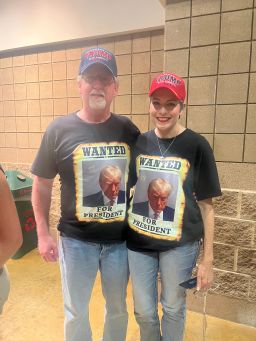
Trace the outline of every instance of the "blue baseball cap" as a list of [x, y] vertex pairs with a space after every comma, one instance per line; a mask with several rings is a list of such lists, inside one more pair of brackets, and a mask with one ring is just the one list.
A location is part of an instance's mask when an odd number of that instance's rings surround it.
[[112, 74], [115, 77], [117, 77], [117, 69], [116, 60], [114, 54], [104, 48], [96, 47], [97, 48], [93, 48], [83, 51], [83, 52], [81, 56], [81, 60], [79, 68], [79, 75], [80, 75], [86, 71], [86, 69], [92, 65], [97, 64], [101, 64], [105, 66]]

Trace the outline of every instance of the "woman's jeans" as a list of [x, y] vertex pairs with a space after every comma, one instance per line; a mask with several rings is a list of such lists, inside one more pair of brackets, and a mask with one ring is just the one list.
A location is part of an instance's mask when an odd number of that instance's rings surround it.
[[[195, 265], [199, 249], [199, 242], [197, 241], [163, 252], [137, 252], [128, 250], [128, 256], [133, 292], [135, 316], [140, 328], [140, 341], [182, 341], [184, 328], [186, 305], [186, 291], [178, 284], [191, 278], [192, 269]], [[157, 307], [158, 305], [158, 274], [160, 271], [161, 289], [161, 293], [160, 300], [162, 305], [163, 313], [161, 324], [162, 335], [161, 337], [160, 325]]]
[[128, 268], [127, 252], [126, 243], [116, 244], [100, 244], [82, 241], [66, 237], [60, 237], [59, 249], [62, 286], [64, 301], [65, 323], [64, 329], [65, 341], [92, 341], [92, 335], [89, 320], [89, 303], [93, 287], [98, 270], [101, 272], [101, 280], [103, 293], [106, 302], [105, 311], [105, 324], [104, 328], [103, 341], [125, 341], [127, 328], [128, 317], [126, 305], [126, 292], [129, 273]]

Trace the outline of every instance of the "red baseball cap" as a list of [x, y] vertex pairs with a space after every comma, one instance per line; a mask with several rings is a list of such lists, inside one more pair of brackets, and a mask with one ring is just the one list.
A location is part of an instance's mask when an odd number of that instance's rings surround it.
[[185, 100], [186, 94], [185, 84], [184, 80], [180, 77], [174, 74], [166, 72], [159, 75], [155, 78], [153, 80], [150, 87], [149, 94], [149, 98], [157, 89], [161, 88], [165, 88], [169, 90], [175, 95], [177, 99], [183, 102]]

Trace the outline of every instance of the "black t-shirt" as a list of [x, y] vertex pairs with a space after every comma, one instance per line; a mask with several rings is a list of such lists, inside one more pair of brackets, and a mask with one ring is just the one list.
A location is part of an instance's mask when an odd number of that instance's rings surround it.
[[[134, 156], [134, 162], [136, 166], [137, 181], [132, 202], [128, 214], [128, 218], [129, 226], [127, 244], [129, 249], [141, 251], [148, 251], [153, 250], [164, 251], [184, 244], [191, 241], [198, 240], [203, 236], [203, 223], [201, 213], [197, 201], [203, 200], [221, 195], [221, 191], [215, 162], [212, 150], [209, 144], [205, 138], [189, 129], [186, 129], [174, 139], [158, 139], [154, 130], [148, 132], [140, 136], [137, 141]], [[155, 216], [154, 205], [148, 195], [148, 190], [149, 184], [159, 182], [159, 178], [167, 189], [169, 194], [167, 201], [162, 211], [158, 217]], [[163, 153], [165, 157], [161, 157]]]
[[[58, 118], [50, 124], [45, 133], [39, 150], [32, 167], [32, 173], [40, 177], [53, 179], [58, 173], [60, 177], [61, 199], [61, 215], [58, 227], [62, 234], [74, 238], [89, 241], [110, 243], [125, 240], [127, 227], [126, 216], [126, 207], [128, 190], [127, 186], [130, 163], [130, 149], [134, 144], [139, 134], [138, 128], [126, 117], [112, 114], [108, 120], [102, 123], [94, 124], [86, 123], [74, 113], [64, 117]], [[119, 194], [115, 204], [108, 206], [104, 200], [104, 196], [99, 183], [99, 178], [101, 170], [108, 166], [120, 168], [122, 174]], [[94, 201], [94, 204], [89, 204], [87, 198], [95, 198], [99, 201]]]

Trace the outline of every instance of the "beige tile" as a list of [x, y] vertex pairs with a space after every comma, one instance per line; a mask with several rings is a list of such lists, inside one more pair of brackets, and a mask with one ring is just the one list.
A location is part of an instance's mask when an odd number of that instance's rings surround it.
[[133, 53], [145, 52], [150, 50], [150, 33], [148, 32], [141, 32], [133, 34], [132, 39], [132, 49]]
[[192, 3], [192, 16], [203, 15], [213, 13], [219, 13], [220, 11], [220, 7], [221, 1], [219, 0], [213, 0], [215, 1], [209, 0], [193, 0]]
[[138, 127], [141, 132], [142, 133], [143, 133], [149, 130], [149, 115], [132, 115], [132, 122]]
[[81, 58], [81, 49], [79, 48], [75, 49], [68, 49], [66, 50], [66, 54], [67, 60], [76, 60]]
[[13, 75], [14, 83], [25, 83], [26, 79], [25, 78], [25, 66], [21, 66], [19, 67], [14, 67], [13, 70]]
[[53, 96], [53, 82], [49, 81], [44, 81], [46, 82], [41, 82], [39, 83], [40, 89], [40, 99], [52, 98]]
[[148, 113], [149, 105], [149, 98], [147, 94], [143, 95], [133, 95], [132, 98], [132, 114], [146, 114]]
[[27, 103], [27, 110], [28, 116], [40, 116], [40, 104], [39, 100], [28, 100]]
[[26, 82], [38, 82], [39, 76], [39, 70], [38, 65], [28, 65], [28, 67], [27, 65], [25, 69], [26, 77]]
[[17, 133], [17, 147], [20, 148], [28, 148], [28, 134], [26, 133]]
[[0, 117], [0, 132], [4, 132], [4, 118], [2, 117]]
[[41, 141], [41, 133], [29, 133], [28, 136], [29, 148], [39, 148]]
[[53, 63], [56, 62], [66, 61], [66, 50], [61, 50], [57, 51], [53, 51], [52, 54], [52, 61]]
[[0, 135], [0, 148], [6, 147], [5, 146], [5, 136], [2, 132]]
[[151, 53], [151, 72], [162, 72], [163, 68], [164, 55], [163, 51], [154, 51], [152, 52]]
[[40, 64], [39, 67], [39, 81], [49, 81], [53, 79], [52, 70], [52, 64], [50, 63], [46, 64]]
[[132, 93], [135, 94], [139, 94], [148, 93], [150, 84], [149, 74], [136, 74], [132, 76]]
[[240, 162], [242, 161], [243, 147], [243, 141], [244, 137], [243, 134], [216, 134], [215, 137], [214, 152], [216, 159], [216, 161], [221, 161]]
[[14, 90], [13, 85], [3, 85], [2, 88], [2, 92], [3, 100], [14, 100]]
[[187, 108], [187, 127], [199, 133], [213, 133], [214, 131], [214, 119], [215, 107], [213, 106], [191, 106]]
[[164, 59], [165, 57], [164, 66], [164, 70], [167, 72], [171, 72], [179, 75], [183, 77], [187, 77], [188, 75], [188, 67], [189, 49], [179, 49], [181, 50], [167, 51], [165, 53]]
[[220, 104], [244, 103], [246, 103], [247, 99], [248, 79], [248, 74], [235, 74], [231, 75], [223, 75], [219, 76], [218, 80], [217, 99], [217, 103]]
[[242, 11], [230, 12], [222, 14], [221, 28], [221, 32], [220, 39], [221, 43], [226, 42], [232, 42], [246, 40], [250, 40], [251, 38], [251, 29], [252, 11], [250, 10], [244, 10]]
[[11, 67], [13, 66], [12, 57], [9, 57], [5, 58], [1, 58], [0, 61], [0, 67], [3, 68]]
[[67, 96], [70, 97], [79, 97], [79, 93], [77, 80], [75, 79], [71, 80], [67, 80]]
[[249, 61], [250, 51], [250, 42], [238, 42], [240, 43], [225, 44], [221, 44], [220, 47], [219, 73], [231, 73], [248, 72], [249, 70], [249, 65], [250, 59]]
[[120, 95], [131, 94], [131, 75], [122, 75], [124, 76], [119, 76], [119, 85], [118, 94]]
[[252, 103], [256, 103], [256, 73], [252, 73], [250, 74], [250, 78], [249, 95], [249, 102]]
[[4, 101], [3, 104], [3, 115], [6, 116], [15, 116], [15, 101]]
[[53, 99], [41, 99], [40, 102], [40, 106], [41, 116], [52, 116], [53, 114], [54, 103]]
[[38, 62], [38, 56], [36, 52], [35, 54], [33, 54], [25, 55], [25, 65], [30, 65], [37, 64]]
[[[256, 37], [256, 21], [254, 20], [253, 25], [253, 38], [255, 41]], [[254, 18], [256, 17], [256, 9], [254, 9]]]
[[124, 35], [126, 36], [121, 36], [116, 38], [115, 41], [115, 55], [127, 54], [131, 53], [132, 43], [131, 35]]
[[215, 132], [218, 133], [242, 133], [244, 132], [245, 124], [246, 110], [246, 106], [245, 104], [243, 105], [218, 105], [216, 109], [216, 115]]
[[37, 149], [31, 149], [27, 148], [29, 149], [18, 149], [17, 152], [17, 162], [19, 163], [32, 164], [33, 160], [34, 161], [37, 151]]
[[62, 80], [67, 78], [67, 69], [66, 62], [55, 62], [57, 63], [53, 63], [52, 66], [53, 80]]
[[245, 141], [245, 147], [244, 162], [256, 162], [256, 134], [246, 134]]
[[67, 79], [76, 79], [79, 71], [79, 67], [80, 61], [78, 60], [71, 60], [67, 62]]
[[25, 58], [22, 54], [21, 56], [17, 56], [13, 57], [13, 64], [14, 68], [16, 66], [23, 66], [25, 62]]
[[248, 104], [247, 120], [246, 131], [248, 133], [256, 133], [256, 104]]
[[38, 64], [51, 63], [51, 52], [45, 52], [43, 53], [38, 53]]
[[219, 14], [213, 14], [211, 15], [196, 17], [192, 18], [191, 37], [191, 46], [205, 45], [212, 44], [218, 44], [219, 42], [220, 16]]
[[129, 74], [131, 74], [131, 56], [129, 53], [128, 55], [124, 55], [116, 56], [116, 59], [118, 71], [118, 75]]
[[248, 8], [252, 7], [253, 3], [253, 0], [222, 0], [222, 11], [230, 11], [235, 10]]
[[28, 120], [28, 124], [29, 132], [40, 132], [40, 128], [41, 124], [40, 121], [40, 117], [29, 117]]
[[27, 88], [27, 99], [39, 99], [39, 84], [37, 83], [28, 83], [26, 84]]
[[179, 19], [181, 20], [169, 21], [171, 22], [166, 22], [165, 29], [165, 50], [173, 49], [184, 48], [189, 46], [190, 30], [190, 19]]
[[81, 99], [79, 98], [68, 98], [68, 113], [75, 112], [81, 109], [82, 105]]
[[251, 62], [251, 69], [249, 70], [253, 71], [251, 72], [256, 71], [256, 41], [253, 41], [252, 43], [252, 47]]
[[132, 59], [132, 73], [145, 73], [150, 72], [150, 52], [144, 52], [146, 53], [141, 53], [133, 54]]
[[2, 69], [1, 76], [1, 83], [2, 85], [7, 84], [13, 84], [13, 69], [11, 68], [4, 68], [6, 69]]
[[16, 122], [14, 117], [5, 117], [4, 120], [4, 131], [7, 132], [16, 132]]
[[190, 78], [189, 82], [188, 101], [189, 105], [200, 105], [213, 104], [215, 103], [216, 81], [216, 77], [214, 76], [207, 76], [209, 77], [204, 77]]
[[191, 8], [190, 1], [188, 0], [184, 0], [186, 1], [174, 1], [168, 2], [165, 6], [165, 19], [168, 20], [178, 19], [190, 17]]
[[25, 100], [26, 98], [26, 85], [25, 83], [23, 84], [15, 84], [14, 87], [15, 100]]
[[8, 147], [12, 148], [16, 148], [17, 144], [16, 135], [16, 133], [5, 133], [5, 146]]
[[1, 162], [14, 163], [18, 162], [17, 161], [17, 149], [15, 148], [2, 148], [2, 150], [0, 152]]
[[22, 100], [20, 101], [15, 101], [15, 110], [16, 116], [27, 116], [27, 102], [26, 100]]
[[130, 114], [131, 112], [131, 96], [129, 95], [125, 95], [123, 96], [117, 96], [115, 99], [114, 111], [119, 114]]
[[0, 102], [0, 116], [3, 116], [4, 114], [3, 106], [3, 102]]
[[45, 117], [41, 117], [41, 132], [45, 132], [45, 131], [48, 126], [53, 120], [53, 116], [43, 116]]
[[195, 48], [191, 48], [190, 53], [190, 71], [189, 69], [190, 76], [196, 76], [213, 75], [217, 74], [218, 58], [219, 45], [213, 45], [213, 46], [199, 47]]
[[28, 132], [28, 118], [26, 117], [17, 117], [16, 120], [16, 124], [18, 134], [20, 132]]
[[151, 49], [152, 51], [157, 50], [163, 50], [164, 48], [164, 30], [161, 29], [161, 30], [152, 31], [151, 34]]
[[67, 100], [66, 98], [62, 99], [62, 98], [60, 99], [54, 99], [54, 113], [55, 117], [57, 115], [67, 115], [68, 106], [67, 104]]
[[111, 37], [107, 37], [105, 38], [100, 38], [98, 41], [98, 46], [102, 48], [104, 48], [109, 51], [113, 53], [114, 53], [114, 39]]
[[1, 84], [0, 86], [0, 102], [4, 101], [3, 100], [3, 88]]

